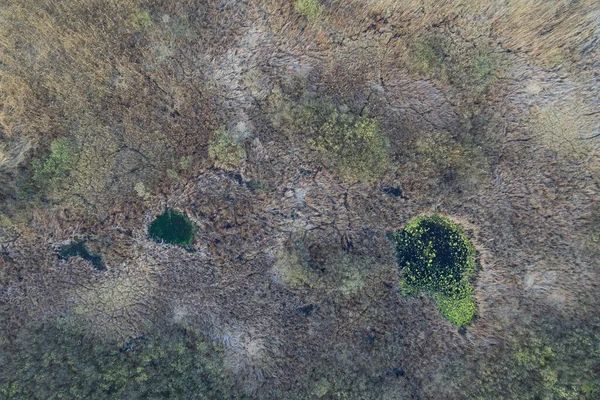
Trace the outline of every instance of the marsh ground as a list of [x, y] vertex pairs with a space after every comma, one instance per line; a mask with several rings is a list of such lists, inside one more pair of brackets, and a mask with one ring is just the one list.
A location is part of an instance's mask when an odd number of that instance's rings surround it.
[[[317, 8], [295, 7], [294, 1], [117, 1], [101, 0], [57, 1], [10, 0], [0, 5], [0, 310], [2, 359], [13, 364], [32, 321], [70, 321], [84, 339], [129, 351], [132, 338], [151, 338], [166, 329], [185, 330], [221, 348], [223, 371], [238, 394], [256, 398], [340, 398], [357, 399], [436, 398], [596, 398], [600, 392], [599, 209], [599, 9], [595, 1], [406, 2], [379, 0], [317, 3]], [[447, 216], [464, 228], [478, 250], [481, 264], [475, 287], [477, 319], [461, 332], [441, 317], [428, 295], [401, 297], [394, 248], [387, 235], [418, 215], [436, 213]], [[387, 158], [359, 168], [369, 174], [352, 174], [361, 147], [352, 143], [349, 153], [335, 154], [335, 142], [318, 142], [333, 111], [377, 129], [356, 130], [355, 143], [385, 143]], [[196, 237], [189, 249], [154, 242], [148, 236], [148, 225], [167, 208], [184, 212], [194, 224]], [[56, 250], [71, 240], [84, 240], [90, 253], [101, 255], [106, 269], [99, 271], [81, 257], [59, 258]], [[4, 394], [17, 378], [6, 368], [0, 371]], [[172, 391], [170, 397], [193, 398], [189, 392]], [[339, 130], [332, 128], [326, 140], [339, 138]], [[385, 135], [386, 140], [369, 142], [370, 135]], [[131, 390], [122, 397], [144, 396]]]

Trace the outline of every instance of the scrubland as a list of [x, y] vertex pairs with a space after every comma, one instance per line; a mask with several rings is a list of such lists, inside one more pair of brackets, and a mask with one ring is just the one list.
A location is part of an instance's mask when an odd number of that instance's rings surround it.
[[[56, 398], [455, 399], [594, 399], [600, 397], [600, 102], [600, 8], [596, 0], [563, 1], [233, 0], [6, 0], [0, 6], [0, 397], [10, 399]], [[469, 241], [469, 318], [456, 317], [454, 305], [425, 290], [406, 291], [393, 237], [416, 218], [437, 215], [459, 227]], [[149, 235], [149, 226], [171, 210], [194, 229], [168, 243]], [[69, 245], [85, 246], [65, 257]]]

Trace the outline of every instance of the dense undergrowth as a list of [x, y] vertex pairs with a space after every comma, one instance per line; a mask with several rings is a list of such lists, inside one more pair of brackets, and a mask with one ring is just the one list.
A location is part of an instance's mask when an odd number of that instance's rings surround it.
[[189, 331], [173, 326], [155, 331], [150, 337], [140, 337], [132, 339], [119, 348], [103, 344], [86, 337], [85, 332], [66, 318], [55, 322], [38, 323], [27, 327], [11, 345], [4, 344], [0, 352], [0, 359], [3, 366], [0, 372], [0, 394], [6, 399], [104, 399], [108, 398], [123, 399], [164, 398], [221, 399], [233, 398], [223, 373], [222, 350]]

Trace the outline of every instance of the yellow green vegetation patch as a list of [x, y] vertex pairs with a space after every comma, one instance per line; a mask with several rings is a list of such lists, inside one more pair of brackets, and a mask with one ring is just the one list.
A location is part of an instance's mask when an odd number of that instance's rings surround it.
[[376, 120], [366, 116], [358, 115], [333, 109], [319, 122], [315, 130], [315, 136], [308, 142], [321, 153], [324, 164], [338, 173], [343, 179], [351, 181], [372, 181], [380, 177], [387, 167], [389, 159], [389, 140]]
[[71, 172], [76, 163], [77, 149], [76, 144], [68, 138], [62, 137], [53, 140], [50, 146], [51, 153], [42, 160], [34, 160], [33, 165], [34, 172], [33, 175], [33, 181], [39, 187], [51, 190], [56, 189]]
[[475, 272], [475, 262], [476, 250], [460, 227], [448, 219], [440, 216], [435, 215], [430, 217], [421, 216], [414, 219], [407, 224], [404, 229], [396, 232], [392, 236], [396, 245], [399, 269], [401, 274], [401, 288], [405, 294], [414, 293], [425, 291], [435, 296], [439, 312], [451, 322], [459, 327], [470, 323], [475, 313], [475, 302], [473, 296], [473, 290], [469, 283]]
[[209, 145], [209, 157], [217, 167], [228, 170], [233, 170], [243, 161], [246, 156], [243, 144], [230, 131], [225, 128], [220, 128], [215, 134]]
[[321, 15], [323, 11], [323, 7], [318, 0], [296, 0], [294, 5], [295, 11], [304, 16], [311, 22], [317, 20]]

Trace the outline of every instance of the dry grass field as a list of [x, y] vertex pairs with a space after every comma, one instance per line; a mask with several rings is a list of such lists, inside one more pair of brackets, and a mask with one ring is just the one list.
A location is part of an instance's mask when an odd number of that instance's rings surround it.
[[[596, 0], [359, 0], [4, 0], [0, 5], [0, 399], [146, 398], [217, 399], [598, 399], [600, 392], [600, 5]], [[439, 314], [434, 297], [426, 293], [402, 295], [395, 249], [389, 235], [419, 215], [441, 215], [460, 225], [477, 250], [478, 270], [473, 285], [477, 314], [468, 326], [457, 328]], [[147, 227], [168, 208], [185, 214], [193, 226], [194, 240], [187, 248], [151, 239]], [[58, 257], [58, 249], [77, 240], [102, 258], [103, 270], [81, 256]]]

